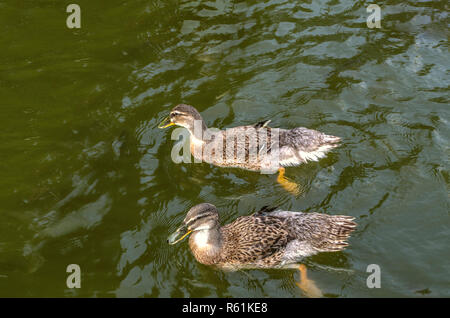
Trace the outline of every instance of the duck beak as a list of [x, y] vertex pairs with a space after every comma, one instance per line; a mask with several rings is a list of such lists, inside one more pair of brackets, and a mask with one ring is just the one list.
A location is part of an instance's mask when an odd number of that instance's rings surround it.
[[158, 128], [162, 128], [161, 129], [169, 127], [176, 124], [173, 124], [175, 123], [170, 122], [170, 116], [166, 116], [168, 117], [165, 117], [163, 121], [159, 124]]
[[172, 234], [168, 237], [168, 243], [171, 245], [173, 245], [181, 241], [192, 232], [192, 230], [188, 230], [186, 226], [187, 225], [182, 225]]

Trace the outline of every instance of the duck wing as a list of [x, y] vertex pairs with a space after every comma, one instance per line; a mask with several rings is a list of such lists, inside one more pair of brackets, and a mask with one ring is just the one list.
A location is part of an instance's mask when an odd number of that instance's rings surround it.
[[[347, 240], [357, 225], [354, 221], [354, 217], [342, 215], [331, 215], [319, 213], [309, 213], [285, 211], [276, 211], [269, 214], [284, 219], [287, 221], [290, 235], [294, 237], [299, 246], [309, 246], [314, 253], [321, 252], [326, 252], [339, 251], [348, 246]], [[293, 244], [292, 249], [295, 249], [295, 244]]]
[[242, 126], [235, 127], [220, 131], [214, 139], [209, 143], [210, 147], [217, 149], [221, 149], [224, 156], [224, 160], [231, 163], [257, 163], [261, 160], [261, 156], [267, 151], [269, 154], [273, 143], [271, 129], [266, 127], [268, 120], [254, 125]]
[[263, 120], [265, 121], [261, 121], [253, 125], [254, 128], [257, 129], [266, 127], [271, 121], [272, 120]]
[[254, 215], [264, 215], [264, 214], [272, 212], [278, 208], [279, 207], [263, 206], [260, 210], [254, 213]]
[[222, 234], [225, 242], [226, 249], [224, 255], [227, 263], [250, 264], [255, 264], [260, 263], [269, 266], [270, 263], [276, 264], [281, 260], [284, 250], [289, 242], [294, 239], [286, 228], [282, 219], [270, 216], [253, 215], [238, 218], [233, 222], [221, 228]]

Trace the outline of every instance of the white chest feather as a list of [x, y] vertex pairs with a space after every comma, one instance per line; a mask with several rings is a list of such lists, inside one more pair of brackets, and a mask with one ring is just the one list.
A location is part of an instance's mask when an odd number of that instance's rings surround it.
[[204, 144], [204, 141], [195, 137], [194, 135], [191, 135], [190, 138], [192, 144], [196, 146], [200, 146]]
[[198, 248], [202, 249], [204, 248], [208, 248], [209, 246], [209, 235], [208, 231], [198, 231], [194, 236], [194, 243], [197, 247]]
[[190, 149], [191, 153], [194, 157], [194, 158], [202, 160], [203, 148], [204, 141], [201, 140], [197, 138], [193, 135], [191, 135], [190, 140]]

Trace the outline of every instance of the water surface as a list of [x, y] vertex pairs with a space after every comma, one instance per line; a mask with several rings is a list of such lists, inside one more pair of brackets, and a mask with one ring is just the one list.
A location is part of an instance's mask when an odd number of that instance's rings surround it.
[[[274, 1], [75, 1], [81, 6], [82, 29], [66, 28], [66, 3], [57, 1], [0, 0], [0, 115], [1, 127], [0, 141], [0, 296], [167, 297], [304, 297], [295, 284], [298, 275], [296, 271], [254, 270], [244, 272], [224, 273], [196, 263], [186, 243], [168, 247], [166, 240], [191, 206], [205, 201], [217, 205], [224, 223], [268, 205], [290, 210], [353, 215], [359, 225], [345, 252], [320, 254], [305, 260], [311, 277], [327, 297], [395, 297], [450, 296], [449, 232], [449, 98], [448, 3], [444, 1], [378, 1], [382, 11], [381, 29], [367, 28], [367, 1]], [[205, 164], [173, 164], [170, 154], [174, 143], [168, 130], [160, 130], [156, 126], [178, 102], [196, 106], [210, 126], [225, 128], [270, 119], [273, 126], [288, 128], [304, 126], [342, 137], [343, 145], [318, 162], [287, 169], [287, 175], [302, 186], [302, 194], [296, 198], [277, 185], [275, 176], [234, 169], [222, 169]], [[66, 265], [79, 264], [83, 275], [80, 290], [66, 287]], [[381, 269], [381, 289], [369, 289], [366, 285], [368, 264], [378, 264]]]

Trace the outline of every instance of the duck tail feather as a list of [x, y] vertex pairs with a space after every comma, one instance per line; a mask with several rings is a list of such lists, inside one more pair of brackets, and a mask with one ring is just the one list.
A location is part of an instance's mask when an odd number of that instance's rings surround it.
[[340, 251], [347, 247], [348, 243], [347, 241], [351, 234], [355, 229], [357, 225], [354, 221], [354, 217], [341, 215], [337, 215], [333, 216], [328, 216], [326, 224], [321, 235], [322, 239], [317, 242], [316, 247], [319, 251], [324, 252], [329, 252]]

